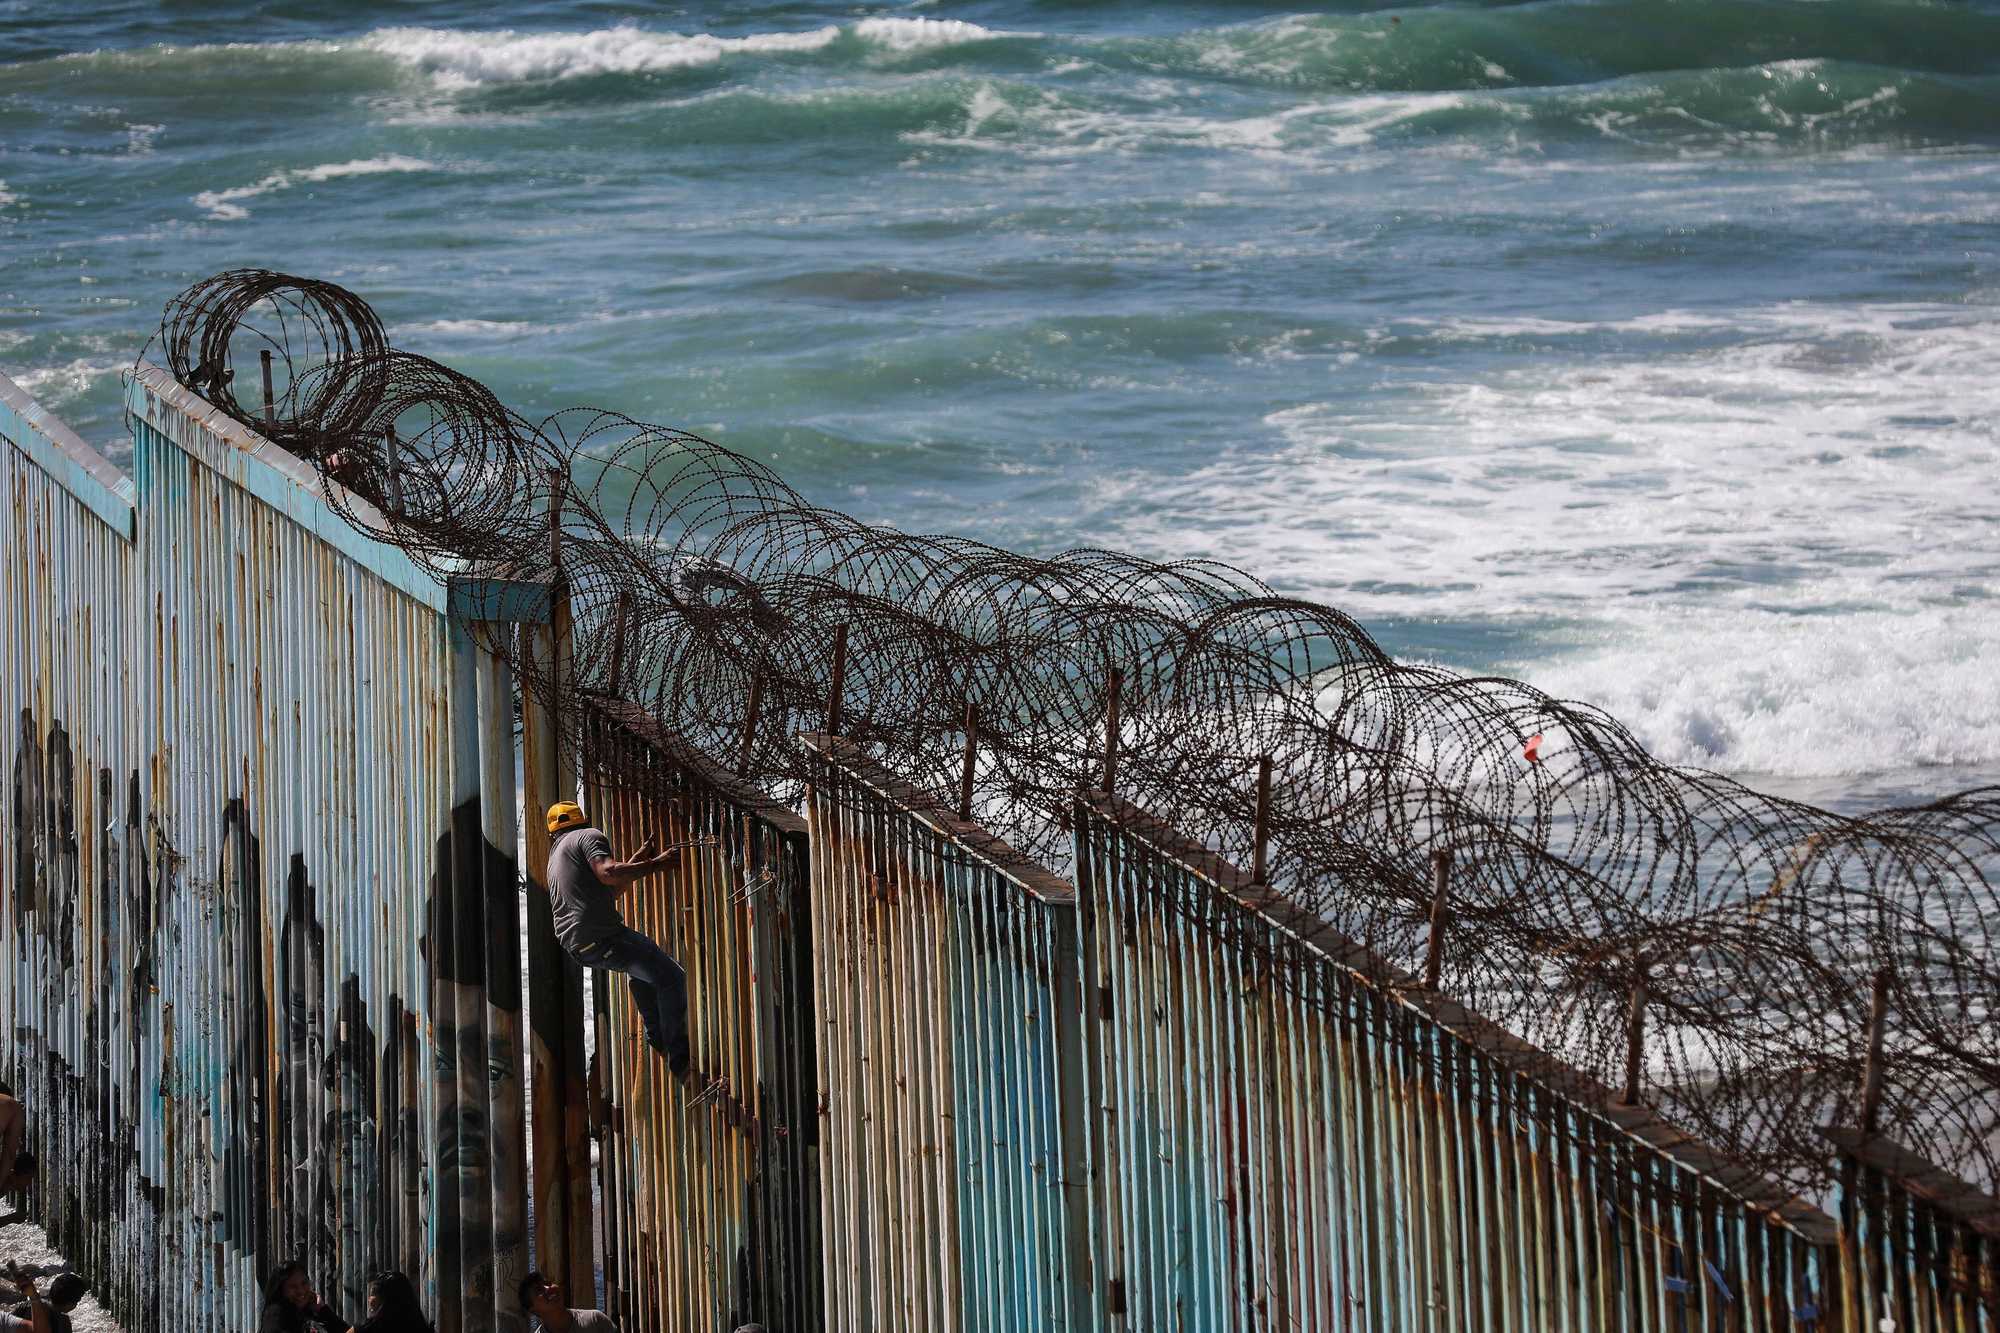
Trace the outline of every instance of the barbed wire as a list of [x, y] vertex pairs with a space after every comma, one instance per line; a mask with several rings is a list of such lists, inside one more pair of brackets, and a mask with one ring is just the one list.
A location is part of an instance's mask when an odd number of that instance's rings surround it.
[[[171, 373], [236, 418], [319, 467], [336, 510], [442, 578], [474, 568], [563, 577], [572, 593], [573, 669], [561, 679], [503, 642], [527, 690], [552, 706], [577, 754], [603, 768], [587, 722], [610, 700], [633, 701], [714, 762], [788, 802], [802, 795], [805, 761], [793, 737], [832, 725], [907, 779], [952, 795], [1024, 853], [1066, 867], [1076, 789], [1105, 780], [1108, 718], [1116, 698], [1116, 791], [1248, 867], [1267, 829], [1267, 876], [1299, 907], [1404, 968], [1426, 955], [1438, 857], [1448, 858], [1440, 988], [1616, 1088], [1626, 1080], [1635, 988], [1645, 1020], [1641, 1091], [1687, 1129], [1800, 1192], [1824, 1193], [1830, 1170], [1818, 1125], [1856, 1121], [1876, 976], [1886, 975], [1891, 1003], [1880, 1128], [1962, 1175], [2000, 1185], [2000, 894], [2000, 787], [1852, 818], [1754, 791], [1724, 776], [1659, 763], [1608, 713], [1518, 683], [1397, 662], [1337, 608], [1280, 595], [1247, 573], [1210, 561], [1159, 562], [1093, 548], [1034, 558], [965, 539], [877, 528], [806, 501], [767, 466], [689, 433], [585, 408], [529, 424], [473, 379], [392, 347], [362, 299], [329, 283], [242, 269], [200, 282], [168, 306], [160, 337]], [[967, 706], [976, 720], [975, 758], [964, 790]], [[1272, 774], [1260, 822], [1257, 770], [1268, 758]], [[269, 352], [272, 388], [245, 372]]]

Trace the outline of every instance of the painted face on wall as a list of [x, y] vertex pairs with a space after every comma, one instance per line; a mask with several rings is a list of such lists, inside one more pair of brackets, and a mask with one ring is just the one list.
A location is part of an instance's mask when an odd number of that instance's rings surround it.
[[[491, 1190], [494, 1181], [512, 1179], [515, 1136], [506, 1132], [510, 1105], [524, 1100], [508, 1059], [507, 1032], [487, 1030], [481, 1022], [461, 1022], [461, 1016], [477, 1016], [486, 1004], [483, 988], [444, 982], [437, 988], [451, 1005], [449, 1016], [433, 1023], [433, 1076], [438, 1118], [434, 1124], [434, 1149], [441, 1169], [475, 1181], [474, 1189]], [[502, 1244], [517, 1238], [503, 1236], [494, 1238]]]
[[315, 1071], [320, 1069], [325, 1058], [323, 1013], [324, 933], [316, 912], [316, 894], [302, 857], [294, 854], [288, 879], [287, 911], [280, 933], [280, 948], [283, 961], [284, 1059], [296, 1078], [292, 1086], [302, 1088]]
[[514, 1274], [496, 1271], [525, 1261], [525, 1200], [520, 1197], [525, 1166], [524, 1098], [513, 1051], [520, 1036], [519, 968], [505, 968], [489, 979], [488, 960], [513, 945], [513, 861], [482, 836], [477, 802], [467, 802], [454, 811], [454, 832], [441, 840], [425, 953], [432, 979], [432, 1078], [435, 1116], [430, 1128], [440, 1194], [440, 1281], [456, 1278], [464, 1294], [465, 1328], [514, 1330], [522, 1324], [515, 1303], [495, 1297]]
[[22, 958], [26, 956], [28, 915], [36, 908], [43, 815], [41, 746], [33, 714], [25, 708], [20, 714], [12, 785], [13, 855], [15, 863], [13, 905], [16, 935]]
[[235, 799], [225, 808], [216, 889], [216, 909], [220, 935], [221, 1050], [229, 1121], [226, 1125], [222, 1233], [242, 1253], [256, 1252], [260, 1268], [269, 1260], [269, 1233], [258, 1221], [269, 1200], [266, 1040], [268, 1007], [262, 959], [264, 944], [261, 904], [260, 852], [244, 802]]
[[[277, 1131], [285, 1158], [296, 1171], [320, 1156], [315, 1147], [319, 1127], [312, 1123], [316, 1089], [325, 1062], [322, 986], [325, 935], [317, 917], [316, 892], [302, 854], [292, 855], [287, 876], [285, 913], [278, 932], [277, 979], [279, 1054], [277, 1096]], [[285, 1252], [324, 1255], [332, 1244], [332, 1200], [323, 1182], [328, 1175], [322, 1159], [315, 1164], [311, 1196], [303, 1189], [287, 1190], [280, 1202], [285, 1228], [282, 1244]]]
[[320, 1129], [319, 1157], [326, 1181], [318, 1214], [337, 1246], [339, 1282], [344, 1311], [363, 1308], [368, 1276], [379, 1243], [374, 1226], [376, 1200], [385, 1184], [378, 1152], [375, 1075], [376, 1045], [357, 977], [351, 974], [343, 981], [335, 1044], [321, 1071], [320, 1082], [326, 1097], [326, 1114]]

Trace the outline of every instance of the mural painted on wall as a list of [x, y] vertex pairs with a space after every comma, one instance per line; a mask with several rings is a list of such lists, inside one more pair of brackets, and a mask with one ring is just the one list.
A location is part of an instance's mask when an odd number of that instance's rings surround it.
[[[220, 1280], [222, 1258], [232, 1255], [261, 1276], [285, 1258], [304, 1258], [318, 1286], [343, 1313], [365, 1311], [367, 1277], [387, 1267], [426, 1277], [431, 1156], [448, 1146], [464, 1183], [486, 1188], [519, 1139], [494, 1130], [491, 1039], [480, 968], [467, 970], [486, 945], [482, 896], [470, 893], [457, 930], [472, 929], [482, 948], [453, 958], [447, 985], [465, 989], [477, 1022], [442, 1024], [482, 1097], [459, 1096], [456, 1074], [434, 1138], [419, 1123], [424, 1031], [402, 995], [390, 991], [378, 1011], [357, 968], [333, 957], [322, 906], [342, 888], [323, 889], [303, 854], [289, 854], [281, 894], [270, 891], [257, 813], [238, 797], [220, 810], [211, 881], [185, 862], [143, 810], [139, 774], [96, 773], [97, 828], [83, 828], [95, 854], [93, 884], [78, 886], [78, 795], [70, 738], [58, 722], [42, 731], [28, 712], [19, 718], [5, 829], [12, 902], [0, 904], [20, 1017], [15, 1048], [0, 1063], [25, 1088], [45, 1158], [52, 1239], [86, 1270], [119, 1275], [120, 1291], [103, 1291], [142, 1327], [162, 1327], [161, 1253]], [[168, 1184], [144, 1172], [141, 1143], [164, 1141], [174, 1199], [210, 1203], [196, 1233], [165, 1226]], [[490, 1285], [495, 1241], [490, 1221], [459, 1243]], [[442, 843], [436, 883], [451, 883], [452, 859]], [[81, 1050], [57, 1050], [62, 1031], [81, 1035]], [[493, 873], [512, 875], [512, 859], [492, 855]], [[498, 1088], [502, 1108], [520, 1097]]]
[[526, 1321], [510, 1292], [524, 1272], [525, 1200], [495, 1201], [525, 1172], [525, 1099], [514, 1056], [522, 1036], [520, 970], [490, 968], [490, 960], [515, 949], [516, 861], [484, 837], [476, 798], [454, 809], [452, 834], [439, 839], [423, 951], [433, 977], [432, 1076], [437, 1114], [433, 1129], [441, 1217], [438, 1263], [441, 1287], [452, 1275], [463, 1292], [462, 1333], [525, 1333]]
[[268, 1122], [268, 1006], [263, 967], [264, 939], [261, 886], [261, 849], [243, 800], [233, 798], [224, 809], [215, 888], [215, 918], [220, 948], [219, 986], [224, 1058], [221, 1066], [224, 1088], [223, 1162], [219, 1236], [239, 1254], [253, 1256], [257, 1272], [269, 1272], [277, 1261], [274, 1240], [265, 1221], [265, 1203], [286, 1188], [274, 1177]]

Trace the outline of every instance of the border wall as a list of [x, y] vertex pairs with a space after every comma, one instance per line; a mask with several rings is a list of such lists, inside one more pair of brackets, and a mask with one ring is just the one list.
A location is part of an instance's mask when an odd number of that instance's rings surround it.
[[[519, 697], [500, 647], [563, 661], [568, 623], [559, 575], [434, 579], [337, 517], [315, 473], [151, 369], [132, 380], [133, 473], [128, 478], [0, 378], [0, 837], [0, 1072], [23, 1096], [41, 1169], [31, 1209], [132, 1330], [250, 1328], [269, 1269], [296, 1256], [350, 1318], [376, 1268], [411, 1272], [444, 1333], [524, 1328], [512, 1286], [533, 1263], [585, 1301], [594, 1285], [626, 1331], [991, 1329], [2000, 1330], [2000, 1203], [1887, 1139], [1828, 1129], [1841, 1183], [1829, 1213], [1793, 1197], [1398, 970], [1146, 813], [1102, 792], [1078, 794], [1072, 884], [834, 736], [804, 736], [813, 775], [803, 814], [769, 802], [626, 706], [597, 700], [587, 728], [626, 780], [577, 770], [544, 706]], [[720, 1087], [692, 1100], [646, 1048], [622, 980], [582, 972], [555, 947], [548, 914], [540, 808], [579, 787], [617, 848], [680, 843], [678, 874], [635, 891], [626, 915], [687, 967], [695, 1061]]]

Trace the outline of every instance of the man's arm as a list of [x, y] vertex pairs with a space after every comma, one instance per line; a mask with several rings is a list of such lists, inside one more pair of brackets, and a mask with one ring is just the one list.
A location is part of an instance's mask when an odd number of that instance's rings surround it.
[[671, 869], [673, 858], [670, 853], [656, 850], [654, 840], [649, 837], [629, 861], [619, 861], [607, 855], [592, 858], [590, 865], [599, 882], [612, 890], [614, 898], [640, 879]]
[[33, 1333], [51, 1333], [50, 1309], [40, 1297], [36, 1283], [31, 1279], [24, 1278], [20, 1284], [23, 1295], [27, 1298], [30, 1314], [29, 1324]]

